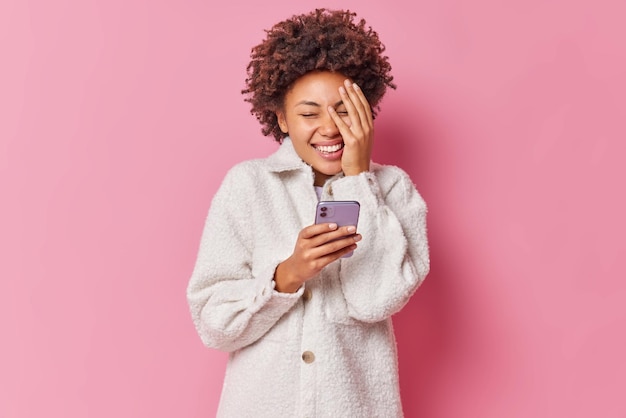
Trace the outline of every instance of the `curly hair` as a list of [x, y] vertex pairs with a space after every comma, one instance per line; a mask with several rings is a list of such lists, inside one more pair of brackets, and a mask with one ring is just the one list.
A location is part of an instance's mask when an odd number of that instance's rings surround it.
[[370, 27], [366, 28], [366, 20], [354, 21], [356, 13], [340, 10], [317, 9], [307, 14], [296, 15], [275, 25], [266, 31], [267, 37], [262, 43], [251, 49], [251, 60], [247, 67], [246, 88], [241, 93], [246, 96], [244, 100], [252, 104], [251, 112], [262, 125], [262, 133], [266, 136], [273, 135], [276, 141], [280, 142], [287, 135], [280, 130], [275, 112], [282, 108], [286, 93], [298, 78], [312, 71], [327, 71], [338, 72], [357, 83], [370, 103], [374, 118], [380, 101], [389, 87], [395, 89], [388, 57], [383, 55], [385, 47], [380, 41], [377, 33]]

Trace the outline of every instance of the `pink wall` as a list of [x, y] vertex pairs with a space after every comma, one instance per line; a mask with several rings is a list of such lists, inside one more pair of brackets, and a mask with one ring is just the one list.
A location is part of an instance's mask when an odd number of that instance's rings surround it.
[[[38, 1], [3, 0], [0, 5], [0, 330], [0, 418], [209, 417], [215, 412], [226, 356], [203, 348], [191, 324], [184, 296], [208, 204], [228, 166], [243, 159], [269, 154], [275, 145], [260, 136], [259, 127], [240, 96], [250, 47], [262, 39], [263, 29], [293, 13], [310, 9], [285, 0], [222, 2], [218, 9], [199, 1], [80, 0]], [[626, 59], [622, 1], [475, 0], [422, 2], [390, 0], [382, 2], [326, 1], [328, 7], [352, 7], [375, 27], [388, 47], [399, 89], [386, 96], [377, 126], [376, 159], [406, 167], [430, 205], [432, 274], [397, 320], [402, 385], [407, 417], [446, 418], [557, 417], [624, 417], [626, 377], [626, 307], [624, 160], [626, 148]]]

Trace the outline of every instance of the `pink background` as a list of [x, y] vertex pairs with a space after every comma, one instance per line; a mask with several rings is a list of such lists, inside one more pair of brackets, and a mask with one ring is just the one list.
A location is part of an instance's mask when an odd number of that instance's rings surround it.
[[[286, 0], [207, 2], [196, 1], [82, 0], [36, 1], [4, 0], [0, 3], [0, 326], [0, 418], [213, 417], [224, 371], [226, 355], [203, 348], [188, 315], [185, 293], [203, 223], [212, 196], [229, 166], [244, 159], [268, 155], [276, 146], [263, 136], [240, 95], [250, 48], [262, 39], [264, 29], [281, 19], [316, 6]], [[399, 89], [387, 94], [377, 123], [376, 160], [405, 167], [428, 202], [433, 271], [406, 309], [395, 318], [399, 345], [402, 389], [407, 417], [444, 418], [559, 417], [626, 417], [626, 354], [625, 171], [626, 70], [624, 2], [606, 0], [469, 0], [391, 1], [328, 1], [317, 6], [352, 8], [369, 21], [387, 45]]]

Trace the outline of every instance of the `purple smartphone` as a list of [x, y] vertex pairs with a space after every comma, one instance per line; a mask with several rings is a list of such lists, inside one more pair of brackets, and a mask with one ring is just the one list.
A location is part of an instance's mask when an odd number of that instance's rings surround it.
[[[316, 224], [325, 223], [336, 223], [339, 227], [352, 225], [356, 227], [358, 222], [360, 207], [359, 201], [322, 201], [317, 204], [315, 222]], [[342, 258], [350, 257], [354, 252], [350, 252], [345, 255]]]

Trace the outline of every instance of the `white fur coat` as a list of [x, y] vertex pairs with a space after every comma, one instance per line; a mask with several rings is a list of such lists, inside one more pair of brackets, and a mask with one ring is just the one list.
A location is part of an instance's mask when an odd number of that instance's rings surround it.
[[358, 230], [363, 237], [352, 257], [335, 261], [293, 294], [283, 294], [274, 290], [273, 274], [277, 265], [291, 255], [299, 231], [314, 222], [317, 197], [313, 187], [313, 171], [298, 157], [288, 137], [276, 152], [267, 158], [240, 163], [230, 170], [213, 199], [204, 230], [195, 267], [186, 292], [193, 320], [204, 345], [230, 353], [217, 416], [230, 418], [331, 417], [402, 417], [399, 391], [397, 357], [391, 317], [404, 306], [430, 270], [426, 229], [426, 206], [409, 177], [398, 167], [372, 164], [370, 172], [354, 176], [336, 175], [324, 185], [322, 200], [358, 200], [361, 206]]

